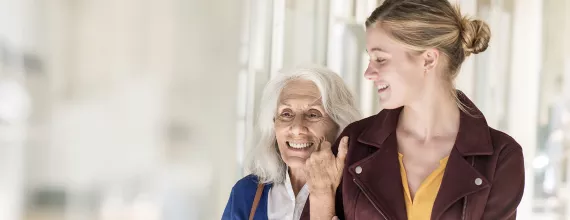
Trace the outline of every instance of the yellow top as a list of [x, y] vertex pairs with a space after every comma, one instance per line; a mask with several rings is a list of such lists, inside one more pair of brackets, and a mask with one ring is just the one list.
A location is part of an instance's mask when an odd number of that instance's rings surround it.
[[402, 182], [404, 188], [406, 208], [407, 212], [408, 219], [415, 220], [429, 220], [431, 216], [433, 205], [437, 196], [442, 180], [446, 165], [447, 165], [448, 157], [446, 157], [440, 161], [440, 166], [436, 169], [423, 181], [418, 189], [415, 194], [413, 201], [412, 201], [408, 184], [407, 177], [403, 162], [403, 155], [399, 153], [399, 157], [400, 167]]

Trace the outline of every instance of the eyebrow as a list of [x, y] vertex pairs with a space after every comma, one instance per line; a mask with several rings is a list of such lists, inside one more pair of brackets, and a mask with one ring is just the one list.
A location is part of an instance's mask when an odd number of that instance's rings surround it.
[[376, 47], [372, 48], [369, 52], [367, 48], [366, 50], [368, 53], [374, 51], [378, 51], [383, 52], [383, 50], [381, 48]]
[[[322, 101], [322, 97], [320, 97], [317, 99], [312, 103], [307, 106], [311, 107], [317, 106], [321, 106], [323, 105]], [[285, 100], [278, 102], [282, 105], [284, 105], [288, 107], [292, 107], [291, 106], [288, 102], [288, 99], [285, 99]]]

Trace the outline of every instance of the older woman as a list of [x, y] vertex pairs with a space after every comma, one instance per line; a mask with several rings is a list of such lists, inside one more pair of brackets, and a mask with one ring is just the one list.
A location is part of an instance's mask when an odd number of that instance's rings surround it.
[[318, 147], [323, 140], [335, 140], [343, 129], [349, 124], [359, 119], [360, 115], [354, 103], [352, 95], [339, 76], [332, 71], [319, 67], [310, 67], [306, 68], [298, 68], [292, 71], [281, 73], [272, 79], [264, 89], [258, 122], [259, 139], [252, 151], [249, 160], [248, 168], [251, 174], [238, 181], [233, 188], [228, 202], [221, 219], [299, 219], [304, 207], [309, 194], [304, 168], [305, 162]]

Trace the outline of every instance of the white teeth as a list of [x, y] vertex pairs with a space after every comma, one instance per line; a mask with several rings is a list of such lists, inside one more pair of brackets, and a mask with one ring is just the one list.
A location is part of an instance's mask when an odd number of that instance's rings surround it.
[[291, 147], [299, 149], [308, 147], [312, 145], [312, 143], [294, 143], [288, 142], [288, 145]]
[[381, 89], [385, 89], [389, 87], [389, 85], [379, 85], [378, 88]]

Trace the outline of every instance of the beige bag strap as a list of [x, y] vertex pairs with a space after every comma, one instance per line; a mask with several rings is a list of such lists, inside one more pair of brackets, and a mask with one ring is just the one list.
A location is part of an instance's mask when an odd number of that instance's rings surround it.
[[263, 183], [259, 183], [257, 189], [254, 199], [252, 207], [250, 212], [249, 219], [249, 220], [253, 220], [254, 215], [256, 211], [259, 201], [263, 192], [264, 186], [264, 184]]

